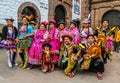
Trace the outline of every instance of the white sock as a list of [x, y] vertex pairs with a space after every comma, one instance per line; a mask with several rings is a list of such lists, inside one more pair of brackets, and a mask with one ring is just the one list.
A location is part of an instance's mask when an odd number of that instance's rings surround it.
[[12, 67], [11, 58], [11, 56], [10, 51], [6, 51], [7, 55], [7, 60], [9, 68], [10, 67]]

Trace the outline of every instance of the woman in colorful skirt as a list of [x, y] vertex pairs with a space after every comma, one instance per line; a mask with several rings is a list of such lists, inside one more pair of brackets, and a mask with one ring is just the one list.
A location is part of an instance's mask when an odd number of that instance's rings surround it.
[[46, 42], [48, 35], [48, 31], [46, 31], [46, 24], [42, 22], [36, 31], [35, 30], [34, 36], [31, 47], [30, 46], [29, 54], [29, 58], [28, 63], [30, 64], [29, 69], [33, 68], [34, 65], [40, 65], [41, 64], [40, 61], [40, 51], [42, 50], [42, 46], [45, 42], [46, 44]]
[[21, 67], [22, 68], [26, 68], [28, 65], [28, 49], [31, 45], [31, 43], [32, 39], [30, 37], [34, 35], [33, 31], [34, 33], [34, 29], [28, 24], [29, 20], [29, 17], [27, 16], [23, 16], [22, 20], [23, 24], [22, 27], [20, 27], [18, 35], [18, 42], [17, 46], [18, 50], [21, 60], [20, 68]]
[[[13, 21], [15, 20], [11, 19], [6, 19], [7, 23], [7, 26], [4, 26], [2, 30], [2, 41], [0, 43], [0, 47], [2, 47], [6, 49], [7, 58], [8, 66], [11, 67], [14, 65], [17, 65], [17, 63], [15, 63], [16, 55], [16, 41], [15, 40], [18, 34], [18, 32], [16, 28], [16, 27], [13, 26]], [[12, 57], [11, 55], [12, 53]]]
[[54, 69], [54, 64], [57, 64], [58, 62], [58, 55], [55, 53], [57, 52], [59, 48], [58, 41], [58, 31], [55, 26], [56, 26], [56, 24], [55, 20], [50, 20], [49, 23], [49, 30], [48, 41], [51, 46], [52, 46], [51, 51], [52, 51], [56, 54], [52, 55], [53, 61], [51, 62], [53, 62], [52, 66], [53, 66], [51, 71], [55, 70]]
[[79, 30], [78, 30], [76, 21], [72, 20], [70, 24], [70, 26], [67, 32], [68, 32], [69, 35], [72, 36], [73, 40], [72, 42], [76, 43], [74, 44], [79, 44], [80, 42], [80, 35]]

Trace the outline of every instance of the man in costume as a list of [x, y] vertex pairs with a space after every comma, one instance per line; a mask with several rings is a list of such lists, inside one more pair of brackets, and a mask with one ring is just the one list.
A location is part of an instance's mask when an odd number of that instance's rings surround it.
[[64, 73], [69, 76], [72, 77], [74, 77], [77, 66], [78, 61], [79, 53], [77, 45], [72, 42], [72, 38], [73, 39], [70, 35], [65, 34], [67, 35], [63, 35], [62, 37], [64, 44], [64, 45], [60, 47], [60, 51], [59, 62], [58, 64], [64, 69]]
[[82, 59], [83, 57], [83, 59], [80, 65], [80, 69], [83, 70], [91, 72], [93, 72], [97, 73], [97, 77], [98, 79], [102, 79], [103, 78], [102, 74], [104, 71], [104, 63], [101, 56], [101, 50], [100, 46], [95, 43], [94, 40], [94, 36], [93, 35], [89, 35], [87, 38], [87, 43], [86, 41], [85, 48], [82, 50], [84, 51], [83, 55]]
[[[109, 25], [109, 21], [107, 20], [103, 20], [102, 22], [102, 26], [100, 26], [96, 27], [95, 33], [94, 33], [96, 41], [98, 40], [99, 36], [104, 36], [106, 38], [106, 42], [104, 42], [102, 41], [100, 45], [102, 49], [102, 57], [104, 61], [104, 63], [107, 63], [107, 58], [110, 60], [112, 60], [112, 53], [113, 55], [112, 50], [110, 50], [108, 51], [109, 48], [112, 49], [113, 44], [112, 46], [113, 38], [112, 40], [114, 32], [115, 28], [116, 27], [110, 27]], [[106, 48], [107, 46], [107, 50]]]

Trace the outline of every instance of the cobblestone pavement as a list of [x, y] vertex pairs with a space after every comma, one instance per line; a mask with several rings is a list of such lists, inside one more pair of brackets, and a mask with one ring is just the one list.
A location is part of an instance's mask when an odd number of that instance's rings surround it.
[[[114, 53], [114, 60], [112, 62], [108, 62], [105, 66], [105, 69], [104, 76], [103, 80], [99, 80], [96, 78], [96, 74], [87, 72], [88, 73], [78, 71], [76, 76], [74, 78], [70, 78], [64, 75], [63, 71], [59, 69], [57, 69], [53, 72], [47, 74], [43, 74], [39, 68], [37, 69], [30, 70], [22, 69], [21, 69], [17, 66], [13, 68], [8, 68], [6, 61], [5, 51], [4, 50], [0, 50], [0, 57], [1, 55], [0, 62], [0, 83], [57, 83], [55, 82], [60, 83], [120, 83], [120, 54], [116, 53]], [[19, 62], [19, 57], [17, 57], [17, 62]]]

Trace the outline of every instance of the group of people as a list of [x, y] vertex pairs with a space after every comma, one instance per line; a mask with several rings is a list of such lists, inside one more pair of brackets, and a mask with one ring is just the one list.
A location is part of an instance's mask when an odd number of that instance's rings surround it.
[[[51, 72], [54, 71], [55, 67], [59, 67], [64, 70], [64, 74], [70, 77], [74, 77], [77, 71], [77, 70], [94, 72], [97, 73], [98, 80], [103, 78], [102, 74], [104, 71], [104, 63], [105, 65], [107, 63], [107, 59], [112, 60], [113, 54], [112, 52], [114, 47], [113, 46], [113, 36], [115, 32], [116, 28], [117, 27], [109, 27], [108, 25], [109, 21], [107, 20], [103, 20], [102, 22], [102, 26], [99, 26], [94, 29], [90, 27], [90, 21], [86, 18], [83, 22], [82, 20], [83, 26], [79, 29], [77, 26], [77, 24], [75, 20], [70, 21], [70, 25], [67, 29], [65, 26], [65, 22], [61, 20], [58, 24], [56, 24], [56, 20], [51, 20], [48, 22], [44, 21], [37, 25], [39, 25], [36, 30], [35, 27], [36, 23], [34, 21], [30, 21], [28, 17], [29, 16], [23, 16], [22, 19], [22, 26], [19, 28], [14, 27], [13, 24], [14, 19], [6, 19], [7, 23], [7, 26], [4, 26], [2, 30], [2, 40], [0, 43], [0, 47], [2, 47], [6, 49], [7, 60], [8, 64], [9, 67], [13, 67], [15, 65], [19, 65], [15, 62], [16, 58], [16, 55], [19, 54], [21, 60], [21, 64], [19, 64], [20, 68], [26, 69], [24, 68], [30, 69], [38, 67], [41, 67], [43, 73]], [[58, 25], [58, 28], [55, 26]]]

